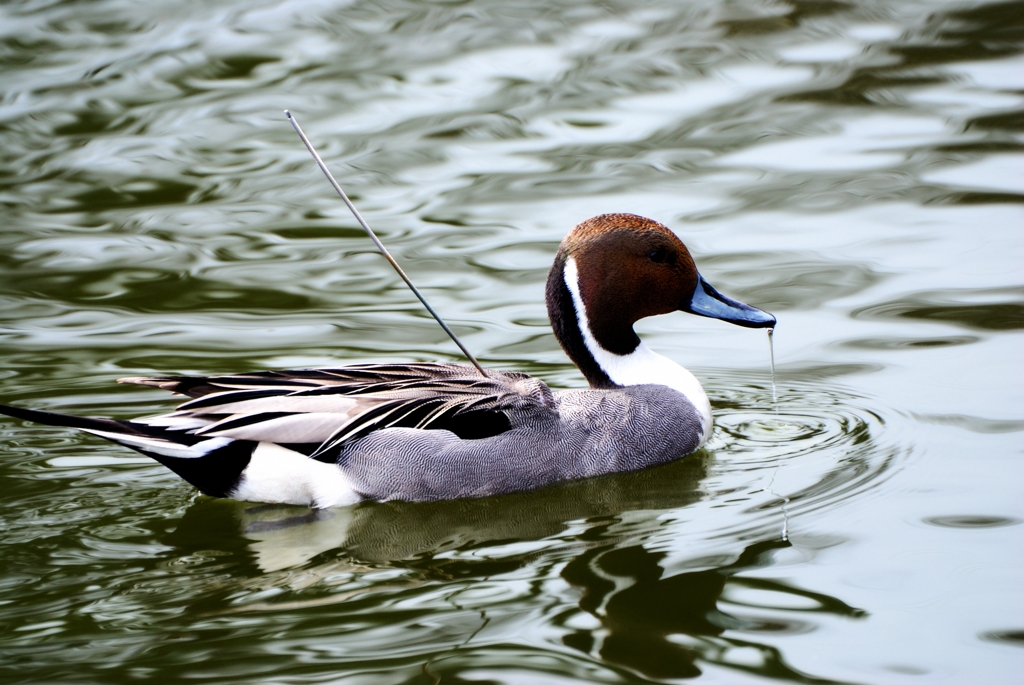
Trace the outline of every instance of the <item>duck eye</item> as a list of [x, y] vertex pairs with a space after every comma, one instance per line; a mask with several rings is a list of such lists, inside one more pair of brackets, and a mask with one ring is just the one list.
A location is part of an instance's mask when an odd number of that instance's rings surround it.
[[649, 258], [652, 262], [659, 263], [663, 263], [667, 261], [668, 255], [667, 251], [663, 248], [659, 248], [649, 253]]

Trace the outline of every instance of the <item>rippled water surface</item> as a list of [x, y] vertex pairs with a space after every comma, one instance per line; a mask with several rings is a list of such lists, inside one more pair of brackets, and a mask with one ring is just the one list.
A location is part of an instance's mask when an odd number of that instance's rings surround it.
[[265, 369], [378, 360], [452, 360], [458, 353], [384, 263], [321, 177], [281, 113], [290, 107], [373, 226], [471, 350], [492, 367], [527, 371], [560, 388], [583, 384], [549, 332], [542, 285], [558, 242], [575, 223], [603, 211], [635, 212], [665, 222], [685, 239], [707, 278], [724, 292], [776, 313], [777, 402], [773, 402], [765, 334], [679, 314], [646, 321], [639, 328], [649, 345], [693, 369], [713, 400], [716, 430], [704, 451], [663, 468], [498, 498], [430, 504], [376, 503], [325, 511], [209, 500], [148, 459], [73, 431], [0, 420], [0, 679], [4, 682], [543, 683], [704, 682], [1010, 683], [1024, 674], [1024, 353], [1024, 2], [635, 2], [140, 2], [7, 2], [0, 9], [0, 402], [73, 413], [125, 417], [167, 410], [174, 402], [157, 390], [114, 385], [121, 376]]

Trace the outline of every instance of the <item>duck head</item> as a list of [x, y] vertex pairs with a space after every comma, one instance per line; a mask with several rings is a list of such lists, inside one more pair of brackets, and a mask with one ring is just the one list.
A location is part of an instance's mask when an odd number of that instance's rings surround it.
[[698, 271], [685, 245], [664, 224], [632, 214], [604, 214], [579, 223], [562, 242], [547, 280], [546, 297], [549, 317], [558, 341], [594, 388], [606, 388], [621, 385], [610, 376], [608, 367], [618, 363], [615, 357], [626, 358], [646, 351], [632, 326], [642, 318], [679, 311], [720, 319], [741, 326], [755, 328], [773, 328], [777, 321], [771, 314], [724, 296], [705, 281]]

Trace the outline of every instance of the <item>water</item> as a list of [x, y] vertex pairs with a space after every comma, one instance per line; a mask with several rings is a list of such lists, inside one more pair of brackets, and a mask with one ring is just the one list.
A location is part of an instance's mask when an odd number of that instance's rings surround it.
[[386, 503], [323, 512], [208, 500], [147, 459], [75, 432], [1, 421], [0, 679], [7, 682], [127, 682], [140, 680], [299, 683], [642, 683], [694, 678], [707, 682], [965, 683], [1019, 681], [1024, 642], [1022, 442], [1024, 4], [952, 2], [428, 3], [261, 2], [147, 3], [101, 0], [91, 3], [25, 2], [0, 5], [0, 397], [5, 402], [65, 412], [123, 417], [166, 411], [173, 403], [158, 390], [114, 385], [118, 376], [205, 373], [381, 360], [456, 360], [460, 353], [393, 274], [322, 178], [281, 113], [290, 107], [369, 222], [473, 353], [490, 367], [528, 371], [561, 388], [583, 382], [549, 334], [542, 297], [544, 279], [559, 240], [574, 223], [603, 211], [639, 212], [667, 223], [685, 239], [705, 276], [722, 292], [778, 315], [776, 404], [761, 334], [680, 313], [641, 324], [646, 343], [695, 371], [713, 400], [717, 428], [705, 451], [664, 468], [488, 500], [427, 504]]

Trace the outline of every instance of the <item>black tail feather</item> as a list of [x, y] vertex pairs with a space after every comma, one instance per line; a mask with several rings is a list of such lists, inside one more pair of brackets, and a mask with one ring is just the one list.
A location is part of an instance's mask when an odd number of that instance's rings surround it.
[[171, 445], [179, 445], [186, 448], [210, 440], [208, 436], [198, 436], [182, 431], [173, 431], [166, 428], [106, 418], [82, 417], [10, 406], [0, 404], [0, 414], [49, 426], [69, 427], [89, 431], [102, 431], [115, 436], [100, 436], [113, 442], [130, 448], [155, 460], [168, 468], [205, 494], [214, 497], [230, 497], [251, 457], [256, 444], [248, 441], [233, 441], [206, 452], [198, 452], [196, 457], [179, 457], [167, 455], [140, 445], [117, 441], [116, 436], [156, 439]]
[[0, 413], [11, 417], [51, 426], [70, 427], [85, 430], [100, 430], [123, 433], [134, 435], [146, 435], [129, 423], [106, 418], [81, 417], [45, 411], [28, 409], [0, 404]]

